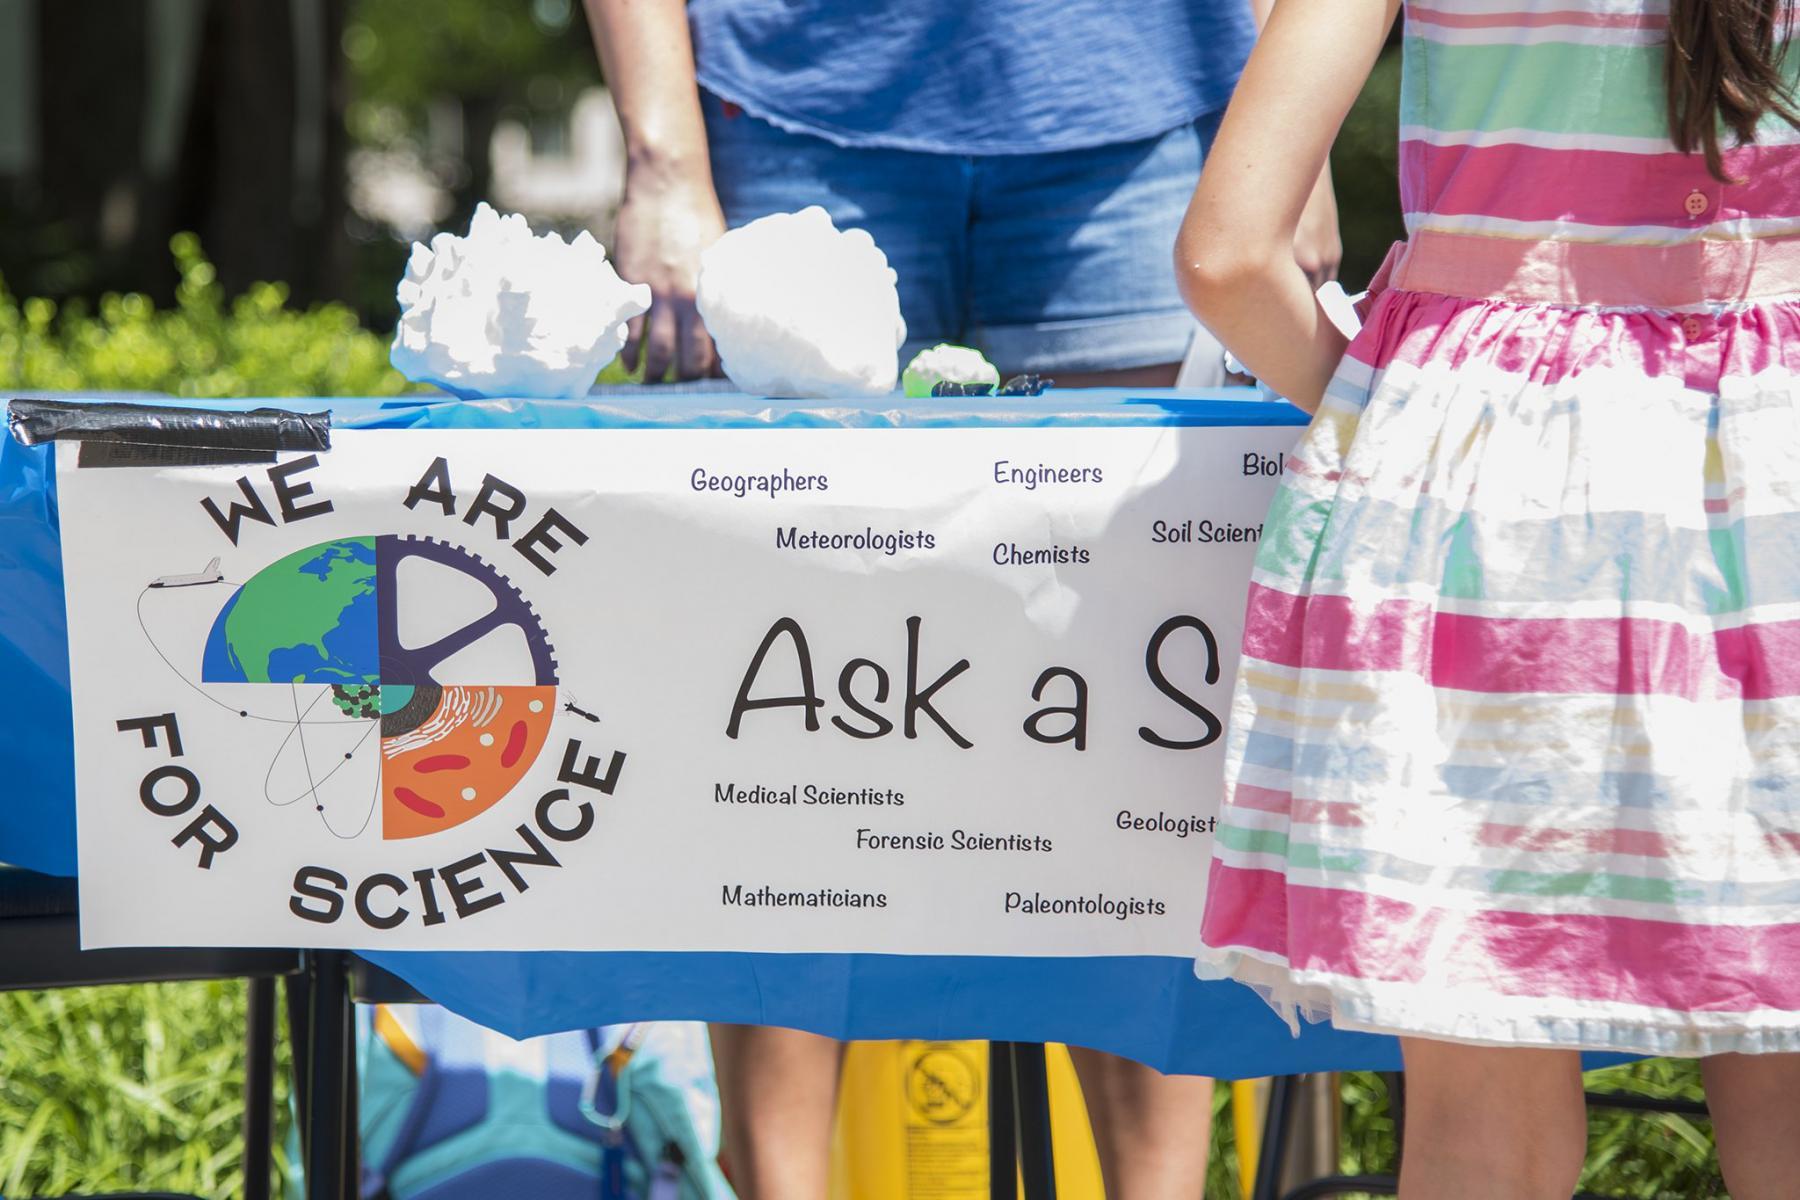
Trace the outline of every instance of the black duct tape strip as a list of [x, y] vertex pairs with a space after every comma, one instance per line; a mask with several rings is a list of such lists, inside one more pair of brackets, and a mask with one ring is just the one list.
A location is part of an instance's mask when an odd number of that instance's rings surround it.
[[330, 449], [330, 412], [300, 413], [268, 407], [242, 412], [104, 402], [74, 402], [23, 397], [11, 400], [7, 419], [13, 437], [25, 446], [64, 440], [81, 442], [80, 467], [203, 465], [272, 462], [281, 451], [325, 451]]

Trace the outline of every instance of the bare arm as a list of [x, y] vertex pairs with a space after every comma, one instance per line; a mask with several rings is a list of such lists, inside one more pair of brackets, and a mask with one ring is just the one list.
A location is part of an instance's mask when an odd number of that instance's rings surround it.
[[[1328, 159], [1320, 170], [1296, 230], [1294, 244], [1295, 258], [1315, 289], [1337, 276], [1343, 254], [1338, 212]], [[1251, 0], [1251, 8], [1259, 34], [1267, 24], [1276, 0]]]
[[1306, 273], [1295, 262], [1293, 246], [1306, 209], [1319, 184], [1332, 141], [1381, 50], [1400, 0], [1281, 0], [1271, 14], [1229, 108], [1186, 215], [1176, 247], [1176, 267], [1183, 294], [1198, 316], [1260, 379], [1304, 409], [1315, 409], [1347, 344], [1319, 307]]
[[623, 357], [627, 367], [635, 367], [641, 351], [647, 379], [660, 379], [672, 363], [679, 379], [711, 374], [717, 357], [693, 304], [699, 253], [725, 230], [713, 183], [684, 0], [584, 0], [600, 61], [618, 112], [626, 145], [626, 179], [613, 245], [614, 261], [623, 278], [651, 285], [652, 310], [633, 322]]

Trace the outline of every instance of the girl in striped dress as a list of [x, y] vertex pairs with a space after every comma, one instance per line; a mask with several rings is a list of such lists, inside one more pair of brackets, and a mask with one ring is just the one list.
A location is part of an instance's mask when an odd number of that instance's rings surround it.
[[1233, 101], [1183, 227], [1177, 258], [1189, 303], [1256, 374], [1317, 416], [1291, 458], [1259, 550], [1228, 744], [1227, 801], [1211, 867], [1200, 970], [1255, 986], [1281, 1012], [1401, 1036], [1409, 1083], [1403, 1197], [1569, 1197], [1586, 1149], [1577, 1049], [1702, 1057], [1726, 1180], [1739, 1200], [1800, 1194], [1800, 681], [1800, 145], [1782, 0], [1407, 0], [1401, 159], [1408, 234], [1374, 284], [1365, 328], [1349, 347], [1321, 312], [1287, 248], [1308, 192], [1394, 18], [1395, 0], [1280, 0]]

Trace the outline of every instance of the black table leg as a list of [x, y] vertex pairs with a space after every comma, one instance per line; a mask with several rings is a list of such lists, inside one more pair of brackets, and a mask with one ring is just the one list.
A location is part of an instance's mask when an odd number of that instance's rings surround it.
[[1404, 1152], [1406, 1121], [1405, 1088], [1405, 1077], [1402, 1071], [1381, 1073], [1388, 1091], [1390, 1109], [1394, 1122], [1397, 1154], [1394, 1172], [1398, 1175]]
[[300, 971], [286, 977], [283, 982], [284, 1004], [287, 1013], [292, 1069], [292, 1083], [297, 1121], [303, 1153], [306, 1145], [309, 1084], [308, 1072], [311, 1061], [310, 1038], [310, 1022], [312, 986], [310, 968], [303, 953]]
[[1026, 1200], [1056, 1200], [1055, 1170], [1045, 1048], [1041, 1043], [1013, 1043], [1014, 1090], [1016, 1096], [1019, 1158]]
[[1288, 1142], [1291, 1133], [1297, 1076], [1279, 1076], [1271, 1079], [1263, 1138], [1259, 1153], [1258, 1167], [1252, 1190], [1252, 1200], [1279, 1200]]
[[1017, 1200], [1018, 1168], [1018, 1147], [1015, 1124], [1016, 1102], [1013, 1068], [1013, 1043], [989, 1042], [988, 1096], [990, 1187], [990, 1200]]
[[342, 1158], [344, 1196], [353, 1198], [361, 1196], [359, 1099], [360, 1089], [356, 1066], [354, 1003], [352, 998], [348, 1005], [351, 1017], [346, 1027], [348, 1035], [342, 1042], [343, 1066], [346, 1081], [344, 1115], [342, 1123], [344, 1146]]
[[1022, 1194], [1024, 1200], [1055, 1200], [1055, 1174], [1044, 1045], [1029, 1043], [991, 1042], [989, 1071], [990, 1191], [991, 1200], [1016, 1200]]
[[345, 1200], [355, 1194], [353, 1187], [355, 1140], [347, 1124], [350, 1116], [349, 1091], [352, 1072], [353, 1033], [345, 956], [338, 951], [307, 952], [310, 1000], [306, 1038], [310, 1055], [304, 1069], [309, 1081], [303, 1110], [306, 1116], [305, 1167], [308, 1200]]
[[272, 1164], [271, 1150], [274, 1079], [275, 1003], [275, 980], [268, 977], [253, 977], [247, 983], [246, 1052], [244, 1138], [244, 1200], [269, 1200]]

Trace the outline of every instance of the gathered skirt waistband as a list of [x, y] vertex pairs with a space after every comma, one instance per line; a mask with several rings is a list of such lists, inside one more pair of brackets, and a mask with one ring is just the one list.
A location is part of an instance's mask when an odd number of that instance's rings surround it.
[[1369, 288], [1372, 296], [1385, 288], [1522, 303], [1674, 310], [1708, 308], [1800, 295], [1800, 237], [1753, 240], [1699, 240], [1671, 245], [1653, 245], [1518, 239], [1425, 231], [1394, 245]]

